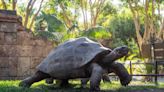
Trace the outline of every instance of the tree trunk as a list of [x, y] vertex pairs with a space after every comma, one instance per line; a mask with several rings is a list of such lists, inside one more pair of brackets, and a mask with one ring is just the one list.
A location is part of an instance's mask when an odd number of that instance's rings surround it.
[[[136, 13], [132, 6], [132, 5], [131, 1], [128, 1], [129, 6], [131, 10], [133, 16], [133, 20], [135, 25], [136, 33], [137, 41], [140, 51], [141, 51], [142, 51], [142, 47], [143, 39], [140, 33], [140, 23], [138, 14]], [[141, 52], [139, 52], [141, 53], [143, 52]]]

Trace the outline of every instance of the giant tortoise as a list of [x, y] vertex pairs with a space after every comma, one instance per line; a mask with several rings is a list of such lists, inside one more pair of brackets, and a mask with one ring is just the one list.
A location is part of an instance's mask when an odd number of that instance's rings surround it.
[[[79, 37], [81, 38], [77, 38], [69, 40], [61, 44], [56, 48], [53, 49], [48, 55], [36, 68], [37, 68], [37, 72], [33, 75], [32, 76], [27, 78], [20, 82], [19, 86], [24, 87], [29, 87], [35, 82], [36, 82], [40, 81], [44, 79], [53, 77], [55, 79], [66, 81], [70, 79], [81, 78], [90, 78], [90, 91], [93, 92], [98, 91], [100, 90], [99, 86], [101, 78], [104, 73], [104, 70], [112, 69], [120, 74], [123, 74], [118, 72], [123, 71], [118, 68], [114, 68], [112, 65], [114, 64], [114, 61], [126, 55], [127, 55], [129, 50], [127, 46], [124, 46], [118, 47], [112, 50], [103, 46], [99, 43], [91, 40], [85, 37]], [[128, 77], [124, 80], [121, 81], [126, 85], [130, 82], [131, 78], [129, 74], [124, 77]]]

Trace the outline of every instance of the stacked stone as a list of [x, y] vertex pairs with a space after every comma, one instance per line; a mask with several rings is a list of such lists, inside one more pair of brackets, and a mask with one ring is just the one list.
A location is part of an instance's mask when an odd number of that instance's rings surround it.
[[53, 42], [51, 42], [47, 40], [40, 37], [36, 37], [30, 32], [28, 32], [21, 29], [23, 29], [20, 22], [20, 17], [19, 17], [15, 15], [6, 14], [2, 14], [0, 10], [0, 79], [21, 79], [29, 76], [35, 72], [35, 67], [46, 57], [50, 50], [54, 47]]

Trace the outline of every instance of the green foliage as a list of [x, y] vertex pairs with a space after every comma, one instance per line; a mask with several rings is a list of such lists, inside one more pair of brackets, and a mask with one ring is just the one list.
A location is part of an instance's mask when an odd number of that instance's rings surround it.
[[[11, 10], [12, 8], [11, 4], [11, 0], [3, 0], [5, 1], [7, 10]], [[0, 3], [0, 9], [4, 9], [2, 2], [1, 0]]]
[[111, 5], [113, 4], [109, 1], [108, 1], [103, 8], [102, 14], [104, 15], [102, 16], [109, 16], [107, 15], [117, 14], [118, 10], [114, 5]]
[[56, 17], [56, 16], [50, 14], [46, 14], [43, 12], [42, 11], [42, 15], [39, 16], [36, 21], [36, 25], [35, 30], [41, 30], [34, 32], [38, 35], [42, 35], [40, 36], [47, 37], [49, 39], [54, 40], [59, 43], [69, 39], [70, 38], [74, 38], [82, 36], [86, 36], [92, 39], [97, 39], [95, 40], [109, 38], [111, 37], [111, 33], [105, 30], [107, 29], [104, 28], [99, 26], [97, 27], [91, 28], [85, 31], [80, 31], [80, 28], [79, 30], [78, 25], [74, 25], [70, 28], [67, 31], [65, 25], [57, 18]]
[[[109, 29], [112, 34], [112, 38], [113, 42], [112, 45], [113, 48], [123, 45], [127, 45], [130, 49], [129, 56], [124, 58], [123, 57], [123, 61], [125, 58], [129, 60], [138, 59], [139, 59], [140, 56], [139, 51], [138, 45], [136, 43], [136, 39], [135, 41], [136, 37], [135, 26], [133, 21], [132, 16], [130, 12], [127, 8], [124, 8], [119, 14], [115, 15], [112, 16], [114, 17], [112, 17], [110, 22], [109, 23], [108, 29]], [[145, 29], [140, 29], [143, 30]]]
[[65, 27], [64, 23], [61, 22], [61, 20], [59, 20], [56, 16], [51, 14], [47, 14], [43, 12], [42, 11], [42, 15], [39, 16], [39, 20], [43, 22], [44, 21], [45, 21], [47, 25], [45, 26], [47, 26], [47, 30], [50, 32], [62, 32], [66, 31], [66, 27]]
[[129, 50], [130, 48], [130, 55], [132, 55], [126, 58], [129, 60], [135, 60], [140, 58], [139, 51], [139, 49], [137, 45], [135, 40], [132, 38], [128, 40], [127, 39]]
[[[113, 16], [113, 17], [110, 22], [109, 25], [108, 29], [109, 29], [112, 34], [113, 44], [112, 42], [112, 47], [114, 48], [119, 46], [126, 45], [131, 49], [129, 55], [131, 56], [127, 57], [126, 58], [126, 59], [131, 60], [137, 58], [138, 60], [139, 56], [139, 50], [135, 40], [136, 39], [135, 28], [133, 20], [130, 14], [127, 13], [129, 11], [121, 11], [123, 12], [119, 15], [117, 15]], [[126, 13], [127, 14], [122, 15], [122, 13]]]
[[104, 39], [111, 38], [111, 33], [107, 31], [104, 27], [98, 26], [99, 27], [94, 27], [87, 30], [82, 33], [82, 36], [86, 36], [92, 39], [98, 40], [99, 39]]
[[[37, 18], [36, 26], [36, 30], [41, 30], [46, 32], [40, 32], [37, 34], [44, 36], [44, 37], [48, 36], [49, 39], [55, 40], [60, 43], [60, 42], [64, 42], [66, 40], [70, 38], [74, 38], [82, 36], [86, 36], [92, 39], [99, 40], [107, 39], [112, 38], [113, 41], [112, 46], [113, 44], [112, 48], [123, 45], [128, 45], [131, 49], [130, 56], [125, 58], [132, 60], [131, 59], [138, 57], [139, 57], [139, 52], [138, 47], [135, 41], [136, 36], [135, 31], [135, 27], [133, 21], [132, 16], [130, 13], [129, 9], [125, 8], [119, 9], [114, 6], [110, 3], [110, 1], [106, 3], [103, 10], [99, 16], [98, 17], [98, 25], [100, 25], [100, 26], [89, 28], [90, 29], [84, 31], [80, 31], [81, 27], [79, 23], [78, 25], [79, 21], [78, 23], [75, 17], [75, 19], [72, 18], [76, 15], [79, 19], [80, 15], [78, 10], [75, 15], [74, 13], [74, 9], [77, 9], [77, 5], [78, 5], [80, 1], [78, 0], [70, 0], [72, 1], [66, 0], [51, 0], [43, 7], [47, 7], [49, 8], [44, 8], [44, 12]], [[63, 14], [62, 16], [63, 11], [59, 8], [60, 3], [64, 4], [65, 14], [71, 21], [72, 25], [73, 26], [67, 29], [64, 24], [64, 23], [60, 21], [63, 20]], [[72, 22], [73, 19], [74, 22]]]
[[25, 17], [25, 13], [26, 9], [24, 2], [23, 4], [16, 6], [18, 7], [17, 11], [18, 15], [22, 16], [20, 17]]
[[64, 24], [65, 23], [63, 23], [57, 18], [56, 17], [56, 16], [49, 14], [47, 14], [43, 12], [42, 13], [39, 17], [37, 17], [35, 25], [35, 34], [38, 35], [42, 36], [51, 40], [53, 40], [59, 43], [60, 43], [62, 38], [63, 34], [67, 32], [66, 28]]
[[118, 11], [118, 7], [117, 9], [114, 5], [113, 6], [111, 2], [113, 1], [107, 1], [105, 5], [102, 10], [103, 10], [98, 17], [98, 24], [105, 27], [106, 27], [110, 26], [108, 25], [110, 20], [111, 20], [112, 16], [113, 15], [117, 15]]
[[109, 29], [112, 33], [112, 35], [113, 39], [117, 39], [118, 38], [123, 41], [123, 42], [127, 44], [128, 43], [127, 41], [132, 38], [135, 38], [136, 36], [135, 32], [135, 28], [134, 23], [132, 17], [126, 15], [126, 16], [121, 15], [119, 16], [115, 15], [112, 19], [109, 24], [109, 26], [110, 24]]

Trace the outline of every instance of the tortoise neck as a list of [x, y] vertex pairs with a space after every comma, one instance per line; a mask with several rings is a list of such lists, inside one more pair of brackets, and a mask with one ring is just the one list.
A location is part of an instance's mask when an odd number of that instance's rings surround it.
[[116, 55], [115, 52], [112, 52], [110, 53], [104, 57], [102, 61], [103, 61], [104, 64], [109, 64], [113, 63], [116, 59]]

